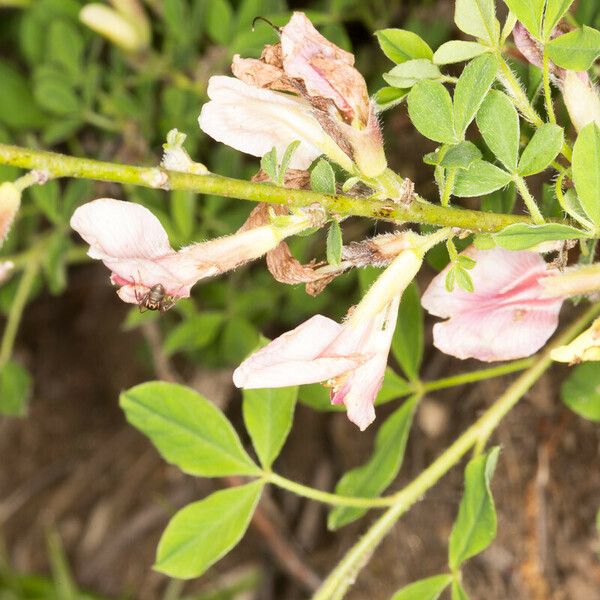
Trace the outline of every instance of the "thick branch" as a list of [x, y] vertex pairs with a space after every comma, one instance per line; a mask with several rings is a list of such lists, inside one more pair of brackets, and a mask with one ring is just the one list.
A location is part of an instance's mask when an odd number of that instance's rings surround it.
[[456, 227], [477, 232], [496, 232], [514, 223], [533, 223], [528, 216], [498, 214], [434, 205], [417, 196], [413, 202], [406, 206], [398, 203], [340, 195], [330, 196], [306, 190], [287, 189], [263, 183], [250, 182], [214, 175], [196, 175], [163, 170], [156, 167], [137, 167], [69, 156], [45, 151], [33, 150], [0, 143], [0, 163], [27, 169], [40, 169], [46, 171], [53, 177], [72, 177], [175, 190], [184, 190], [252, 201], [303, 207], [318, 203], [330, 212], [343, 216], [360, 216], [400, 223], [407, 222]]

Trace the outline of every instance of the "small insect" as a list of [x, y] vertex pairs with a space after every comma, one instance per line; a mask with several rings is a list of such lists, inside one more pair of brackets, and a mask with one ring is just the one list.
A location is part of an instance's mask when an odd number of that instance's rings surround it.
[[165, 312], [174, 306], [176, 301], [173, 297], [166, 294], [166, 290], [162, 284], [155, 284], [150, 288], [148, 292], [142, 295], [136, 290], [135, 295], [141, 313], [148, 310]]

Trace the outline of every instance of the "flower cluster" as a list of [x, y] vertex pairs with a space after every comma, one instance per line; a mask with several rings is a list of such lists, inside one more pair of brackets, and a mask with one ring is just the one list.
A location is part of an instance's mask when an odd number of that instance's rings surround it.
[[199, 119], [201, 129], [215, 139], [250, 155], [262, 157], [274, 147], [280, 157], [292, 141], [300, 141], [300, 146], [293, 156], [290, 167], [304, 170], [320, 155], [324, 154], [349, 172], [375, 178], [385, 170], [386, 162], [380, 128], [362, 76], [354, 67], [354, 56], [339, 48], [320, 35], [304, 14], [295, 12], [290, 22], [280, 30], [281, 43], [265, 48], [260, 60], [234, 57], [232, 68], [235, 77], [212, 76], [208, 85], [209, 102], [203, 106]]
[[[272, 210], [261, 204], [236, 234], [174, 250], [160, 221], [149, 210], [137, 204], [102, 198], [76, 209], [70, 224], [90, 244], [89, 256], [104, 261], [123, 301], [136, 304], [158, 287], [171, 302], [188, 296], [195, 282], [232, 269], [267, 254], [268, 267], [277, 280], [287, 283], [307, 282], [316, 293], [334, 277], [351, 267], [370, 265], [386, 267], [361, 301], [349, 310], [342, 324], [318, 314], [251, 355], [234, 371], [234, 384], [244, 388], [281, 387], [321, 382], [330, 388], [331, 402], [345, 405], [349, 419], [363, 431], [375, 418], [374, 403], [382, 385], [402, 294], [420, 270], [426, 250], [455, 235], [450, 229], [424, 236], [405, 230], [344, 246], [339, 266], [300, 265], [281, 241], [310, 227], [323, 225], [327, 217], [320, 211], [289, 212], [286, 206]], [[289, 23], [280, 30], [280, 43], [265, 48], [260, 59], [234, 58], [232, 68], [235, 77], [211, 77], [208, 86], [209, 101], [202, 108], [198, 124], [208, 136], [258, 158], [275, 149], [281, 157], [292, 142], [300, 141], [282, 181], [289, 187], [303, 187], [310, 180], [306, 169], [322, 154], [365, 183], [384, 175], [386, 163], [380, 129], [364, 80], [354, 67], [354, 57], [323, 38], [302, 13], [295, 13]], [[552, 273], [539, 253], [527, 251], [513, 252], [498, 248], [483, 251], [471, 246], [458, 258], [473, 266], [470, 275], [475, 290], [448, 289], [446, 282], [451, 265], [435, 277], [423, 295], [421, 304], [430, 314], [447, 319], [433, 326], [434, 345], [443, 352], [461, 359], [472, 358], [484, 361], [501, 361], [528, 356], [541, 349], [556, 329], [563, 299], [590, 290], [590, 276], [583, 285], [580, 272]], [[600, 101], [587, 78], [556, 69], [554, 74], [564, 88], [566, 101], [577, 127], [600, 117]], [[186, 137], [174, 130], [169, 135], [162, 164], [165, 168], [204, 175], [207, 168], [192, 161], [181, 145]], [[568, 348], [556, 353], [556, 360], [577, 361], [598, 355], [598, 325]], [[517, 25], [515, 39], [523, 54], [534, 64], [540, 63], [539, 48], [523, 28]], [[0, 191], [0, 238], [10, 218], [12, 197], [8, 188]], [[589, 96], [585, 110], [577, 103]], [[578, 90], [569, 101], [570, 88]]]

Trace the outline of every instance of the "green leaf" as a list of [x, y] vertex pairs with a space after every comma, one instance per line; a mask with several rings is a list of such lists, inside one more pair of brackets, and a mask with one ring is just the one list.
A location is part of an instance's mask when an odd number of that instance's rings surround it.
[[530, 176], [541, 172], [548, 168], [560, 151], [563, 145], [564, 139], [564, 133], [562, 128], [556, 124], [546, 123], [537, 129], [529, 143], [524, 150], [518, 165], [518, 173], [522, 176]]
[[163, 344], [163, 350], [168, 357], [178, 352], [196, 350], [205, 347], [215, 339], [222, 326], [225, 321], [225, 314], [220, 312], [212, 311], [207, 311], [187, 318], [169, 332]]
[[441, 65], [456, 63], [470, 60], [492, 50], [488, 47], [477, 42], [457, 40], [453, 40], [442, 44], [436, 51], [432, 59], [434, 64]]
[[522, 223], [509, 225], [498, 233], [493, 234], [493, 238], [498, 245], [506, 249], [515, 251], [529, 249], [547, 241], [555, 241], [588, 238], [588, 233], [570, 226], [555, 223], [551, 223], [540, 225], [533, 225]]
[[452, 584], [451, 593], [451, 600], [469, 600], [469, 599], [465, 591], [460, 582], [455, 580]]
[[[341, 496], [366, 497], [376, 497], [381, 494], [396, 477], [401, 467], [416, 405], [418, 401], [417, 397], [408, 400], [387, 419], [378, 431], [373, 452], [367, 463], [344, 474], [336, 486], [335, 493]], [[328, 517], [328, 526], [329, 530], [335, 530], [357, 519], [367, 512], [366, 509], [338, 506], [331, 510]]]
[[402, 398], [409, 395], [414, 392], [414, 387], [399, 375], [390, 367], [388, 366], [385, 372], [383, 384], [381, 390], [378, 395], [375, 402], [376, 406], [395, 400]]
[[35, 205], [50, 222], [57, 225], [63, 221], [60, 209], [60, 188], [57, 180], [52, 180], [41, 186], [33, 186], [28, 190], [32, 197]]
[[418, 379], [423, 354], [424, 336], [423, 310], [421, 306], [419, 290], [416, 283], [412, 282], [404, 291], [400, 305], [397, 326], [392, 341], [392, 353], [410, 381]]
[[481, 199], [481, 210], [489, 212], [494, 212], [502, 214], [512, 213], [515, 205], [517, 195], [515, 183], [511, 183], [506, 187], [492, 193]]
[[273, 462], [279, 454], [291, 429], [294, 411], [298, 394], [298, 387], [290, 387], [286, 388], [254, 389], [244, 389], [243, 394], [243, 402], [242, 406], [244, 422], [262, 466], [266, 469], [270, 468]]
[[486, 549], [496, 536], [497, 520], [495, 508], [490, 486], [490, 482], [495, 469], [500, 449], [496, 447], [481, 455], [470, 460], [465, 470], [465, 490], [460, 504], [458, 516], [452, 529], [449, 544], [449, 565], [453, 572], [458, 570], [465, 561]]
[[486, 195], [499, 189], [509, 184], [512, 180], [511, 175], [505, 171], [492, 164], [482, 160], [473, 163], [468, 170], [461, 170], [457, 172], [453, 194], [458, 197], [474, 197]]
[[375, 101], [377, 112], [381, 112], [393, 108], [401, 103], [405, 99], [409, 92], [409, 89], [401, 89], [389, 86], [387, 86], [380, 89], [374, 94], [373, 99]]
[[2, 88], [0, 95], [0, 122], [14, 129], [25, 130], [41, 127], [47, 123], [47, 118], [38, 107], [34, 101], [31, 91], [31, 84], [17, 71], [7, 64], [0, 62], [0, 80]]
[[387, 73], [383, 74], [383, 79], [390, 85], [397, 88], [405, 89], [413, 87], [417, 82], [425, 80], [438, 79], [442, 76], [441, 72], [437, 66], [432, 63], [429, 59], [415, 59], [399, 64]]
[[233, 24], [233, 10], [228, 0], [212, 0], [206, 5], [205, 24], [205, 32], [216, 42], [223, 45], [227, 44], [232, 37], [234, 31], [232, 26]]
[[34, 72], [33, 85], [33, 94], [37, 102], [41, 107], [50, 112], [60, 116], [74, 116], [81, 112], [82, 108], [81, 101], [75, 91], [72, 83], [66, 75], [61, 71], [49, 66], [41, 66]]
[[28, 372], [16, 362], [9, 361], [4, 366], [0, 368], [0, 414], [16, 416], [23, 416], [26, 414], [27, 404], [31, 395], [32, 381]]
[[65, 236], [61, 231], [58, 231], [51, 236], [44, 255], [42, 264], [43, 270], [48, 286], [49, 291], [53, 295], [60, 295], [66, 288], [67, 283], [66, 266], [66, 253], [72, 247], [72, 243], [69, 237]]
[[165, 460], [176, 465], [187, 474], [206, 477], [220, 477], [230, 475], [256, 475], [260, 471], [243, 448], [237, 434], [224, 414], [205, 398], [191, 389], [184, 386], [162, 382], [147, 382], [123, 392], [120, 397], [120, 405], [130, 423], [149, 437]]
[[272, 182], [276, 182], [278, 178], [278, 168], [276, 148], [274, 147], [262, 157], [260, 162], [261, 170], [266, 174]]
[[546, 0], [504, 0], [504, 1], [517, 18], [534, 37], [541, 40], [542, 36], [541, 28], [542, 24], [542, 19]]
[[497, 71], [497, 64], [494, 56], [486, 54], [471, 61], [464, 69], [455, 87], [454, 100], [454, 109], [455, 129], [458, 136], [462, 139], [469, 125], [475, 117], [495, 79]]
[[170, 211], [173, 224], [182, 240], [182, 244], [191, 240], [196, 224], [197, 195], [191, 192], [182, 190], [175, 190], [170, 193]]
[[61, 66], [68, 74], [72, 81], [76, 81], [82, 74], [82, 63], [84, 48], [84, 43], [83, 38], [79, 30], [67, 21], [61, 20], [55, 20], [50, 25], [48, 33], [48, 57], [49, 61]]
[[495, 4], [494, 0], [456, 0], [455, 16], [454, 17], [457, 27], [463, 32], [485, 41], [493, 45], [497, 44], [500, 34], [500, 26], [498, 21], [495, 16]]
[[449, 169], [461, 169], [466, 170], [475, 162], [482, 158], [481, 151], [471, 142], [465, 141], [447, 149], [439, 163], [433, 163]]
[[486, 144], [494, 154], [510, 172], [515, 172], [517, 168], [519, 149], [520, 129], [518, 113], [509, 97], [501, 91], [491, 90], [481, 106], [476, 118], [478, 127]]
[[398, 64], [403, 63], [410, 60], [422, 58], [432, 60], [433, 52], [429, 45], [419, 36], [411, 31], [399, 29], [386, 29], [375, 32], [380, 46], [385, 55], [391, 60]]
[[300, 144], [300, 141], [295, 140], [290, 143], [286, 149], [282, 158], [280, 167], [279, 168], [278, 179], [278, 183], [280, 186], [284, 186], [285, 180], [285, 175], [288, 169], [291, 160], [295, 152]]
[[573, 178], [580, 203], [586, 214], [595, 225], [600, 225], [600, 129], [597, 124], [591, 123], [580, 132], [573, 150]]
[[203, 500], [190, 504], [177, 512], [167, 526], [158, 545], [156, 562], [154, 569], [171, 577], [182, 579], [196, 578], [203, 574], [208, 568], [225, 555], [240, 541], [247, 529], [261, 495], [264, 483], [259, 481], [236, 487], [215, 492]]
[[549, 58], [557, 65], [565, 69], [579, 71], [585, 71], [589, 69], [600, 54], [600, 31], [584, 25], [582, 28], [560, 36], [548, 42], [546, 46]]
[[238, 316], [233, 316], [227, 320], [223, 328], [220, 339], [220, 343], [222, 358], [230, 364], [237, 365], [251, 352], [256, 348], [259, 342], [260, 334], [256, 327], [248, 319]]
[[453, 576], [449, 574], [442, 574], [424, 579], [411, 584], [400, 590], [393, 596], [391, 600], [437, 600], [443, 591], [449, 586], [453, 579]]
[[327, 260], [330, 265], [337, 266], [341, 263], [343, 243], [341, 227], [337, 221], [333, 220], [330, 225], [328, 232], [326, 244], [326, 252]]
[[452, 100], [449, 93], [441, 83], [433, 81], [421, 81], [416, 84], [408, 95], [408, 107], [409, 115], [413, 124], [421, 134], [428, 138], [441, 143], [455, 144], [460, 141], [456, 135], [454, 125], [454, 114]]
[[474, 293], [474, 284], [470, 275], [466, 269], [460, 265], [456, 265], [455, 270], [454, 268], [455, 274], [456, 284], [462, 289], [470, 293]]
[[546, 7], [544, 15], [543, 28], [543, 35], [545, 40], [549, 39], [554, 29], [572, 5], [574, 0], [546, 0]]
[[314, 191], [325, 194], [336, 195], [336, 180], [334, 171], [330, 163], [324, 159], [320, 159], [312, 170], [310, 176], [311, 187]]
[[598, 362], [593, 361], [584, 363], [573, 368], [569, 376], [562, 385], [561, 392], [562, 400], [569, 408], [582, 417], [595, 422], [600, 422], [600, 370]]

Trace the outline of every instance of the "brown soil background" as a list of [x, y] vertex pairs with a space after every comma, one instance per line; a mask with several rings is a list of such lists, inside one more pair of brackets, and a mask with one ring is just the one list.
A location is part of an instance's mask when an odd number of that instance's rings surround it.
[[[164, 463], [148, 441], [126, 423], [116, 401], [121, 390], [154, 376], [143, 368], [141, 334], [119, 331], [125, 308], [117, 302], [100, 266], [76, 268], [68, 294], [58, 299], [43, 296], [29, 307], [17, 351], [36, 379], [36, 388], [28, 419], [0, 419], [0, 521], [14, 568], [25, 571], [48, 572], [45, 533], [50, 525], [58, 528], [77, 580], [88, 589], [114, 597], [122, 593], [141, 600], [159, 600], [168, 580], [151, 570], [155, 546], [171, 512], [228, 482], [191, 479]], [[466, 587], [474, 600], [600, 600], [600, 566], [596, 557], [599, 547], [594, 525], [600, 490], [599, 428], [573, 415], [562, 406], [557, 392], [564, 372], [557, 369], [544, 377], [500, 426], [492, 441], [503, 449], [493, 486], [499, 517], [499, 537], [487, 551], [470, 561], [465, 570]], [[275, 490], [261, 507], [275, 529], [288, 541], [302, 564], [299, 577], [291, 576], [281, 564], [282, 552], [273, 550], [268, 537], [253, 524], [242, 544], [198, 582], [187, 583], [185, 592], [199, 589], [231, 570], [251, 565], [262, 568], [263, 584], [255, 600], [292, 600], [308, 597], [304, 581], [324, 576], [371, 521], [372, 514], [335, 534], [326, 533], [324, 507]], [[462, 468], [456, 468], [396, 526], [359, 577], [349, 599], [386, 600], [403, 584], [445, 569], [447, 540], [461, 494]], [[279, 471], [299, 481], [325, 488], [331, 488], [341, 473], [368, 457], [375, 428], [361, 435], [341, 414], [323, 415], [299, 405], [293, 430], [278, 464]], [[435, 393], [424, 400], [412, 431], [397, 488], [419, 474], [505, 387], [511, 377]], [[191, 384], [219, 401], [239, 427], [239, 395], [231, 388], [229, 372], [197, 372]], [[433, 349], [425, 356], [424, 373], [427, 380], [478, 366], [445, 357]], [[391, 407], [382, 407], [377, 418], [382, 419]]]
[[[229, 482], [189, 478], [163, 462], [148, 440], [127, 424], [118, 406], [119, 391], [157, 376], [148, 367], [147, 343], [153, 339], [153, 329], [125, 334], [120, 327], [127, 308], [117, 300], [100, 264], [74, 268], [67, 293], [59, 298], [42, 296], [27, 308], [16, 352], [35, 378], [35, 393], [27, 419], [0, 418], [0, 526], [12, 565], [20, 571], [49, 573], [45, 539], [49, 526], [58, 530], [77, 581], [87, 589], [115, 598], [124, 596], [138, 600], [160, 600], [169, 580], [151, 570], [156, 544], [172, 512]], [[498, 428], [490, 442], [503, 447], [493, 486], [499, 520], [499, 536], [488, 550], [468, 562], [464, 570], [465, 586], [472, 600], [600, 600], [600, 549], [594, 517], [600, 505], [600, 428], [570, 413], [560, 402], [559, 389], [567, 369], [555, 368], [542, 378]], [[185, 594], [201, 589], [241, 568], [258, 567], [262, 573], [261, 589], [244, 600], [298, 600], [309, 597], [308, 585], [325, 576], [373, 519], [375, 512], [335, 534], [326, 531], [326, 508], [275, 490], [261, 502], [262, 521], [252, 524], [242, 543], [198, 581], [185, 584]], [[404, 584], [445, 570], [448, 537], [461, 495], [463, 465], [456, 468], [398, 523], [359, 576], [349, 600], [386, 600]], [[319, 414], [299, 404], [292, 433], [277, 465], [281, 474], [318, 488], [331, 489], [342, 473], [368, 458], [376, 428], [361, 434], [340, 414]], [[422, 403], [409, 440], [402, 472], [392, 490], [406, 484], [442, 452], [505, 388], [515, 376], [430, 394]], [[422, 195], [435, 198], [430, 174], [422, 167], [421, 156], [432, 149], [409, 126], [403, 110], [385, 125], [389, 151], [399, 171], [413, 179]], [[186, 382], [220, 404], [241, 433], [240, 398], [227, 371], [197, 371], [186, 373]], [[431, 324], [428, 320], [423, 376], [430, 380], [481, 366], [448, 358], [431, 347]], [[560, 321], [565, 324], [576, 312], [566, 306]], [[425, 271], [420, 282], [422, 290], [433, 273]], [[284, 539], [288, 546], [274, 550], [274, 541]], [[379, 409], [379, 423], [393, 407]], [[171, 373], [162, 365], [163, 376]]]

